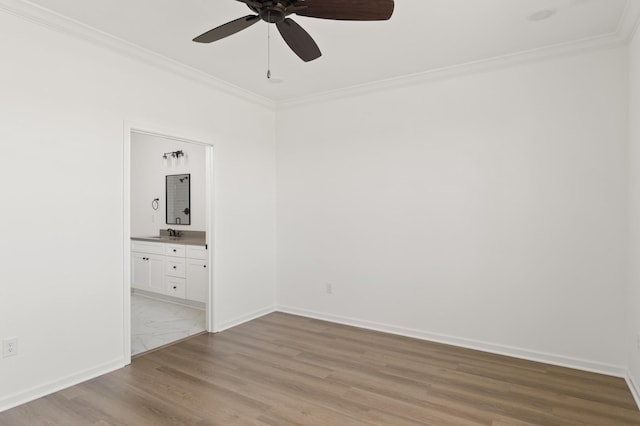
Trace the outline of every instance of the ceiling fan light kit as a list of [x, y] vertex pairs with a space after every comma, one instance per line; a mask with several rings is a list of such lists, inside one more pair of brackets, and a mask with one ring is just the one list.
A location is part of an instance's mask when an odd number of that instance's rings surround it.
[[225, 38], [249, 27], [261, 20], [275, 25], [286, 43], [300, 59], [306, 62], [317, 59], [322, 55], [318, 46], [311, 36], [299, 25], [287, 16], [294, 14], [307, 17], [334, 20], [359, 21], [377, 21], [390, 19], [394, 10], [394, 0], [235, 0], [246, 4], [255, 14], [239, 18], [208, 31], [193, 39], [194, 42], [209, 43]]

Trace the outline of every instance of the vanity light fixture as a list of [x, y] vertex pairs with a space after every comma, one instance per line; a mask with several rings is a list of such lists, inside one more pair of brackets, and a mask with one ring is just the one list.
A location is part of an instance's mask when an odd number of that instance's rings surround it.
[[179, 151], [168, 152], [163, 154], [163, 159], [168, 159], [169, 157], [174, 158], [179, 158], [184, 156], [184, 152], [181, 150], [177, 150]]

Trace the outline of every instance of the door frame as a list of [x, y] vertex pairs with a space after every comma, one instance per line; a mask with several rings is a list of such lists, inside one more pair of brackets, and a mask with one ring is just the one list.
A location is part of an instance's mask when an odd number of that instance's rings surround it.
[[214, 258], [215, 247], [214, 242], [214, 200], [215, 178], [214, 169], [215, 163], [214, 144], [206, 135], [195, 135], [190, 131], [186, 131], [167, 129], [157, 125], [125, 121], [123, 139], [123, 286], [123, 355], [126, 365], [131, 364], [131, 222], [130, 218], [131, 200], [131, 133], [139, 133], [199, 145], [205, 147], [205, 189], [206, 229], [207, 259], [209, 266], [208, 302], [206, 304], [206, 331], [216, 333], [218, 324], [215, 304], [215, 288], [214, 273], [215, 269]]

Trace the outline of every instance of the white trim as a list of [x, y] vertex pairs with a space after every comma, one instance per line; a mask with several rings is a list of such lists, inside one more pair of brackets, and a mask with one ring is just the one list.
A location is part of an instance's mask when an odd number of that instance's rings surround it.
[[208, 213], [205, 226], [207, 231], [206, 233], [207, 257], [209, 268], [209, 283], [208, 292], [209, 298], [206, 311], [207, 332], [217, 332], [218, 316], [221, 307], [217, 306], [218, 300], [216, 296], [215, 271], [217, 270], [215, 262], [215, 247], [214, 243], [215, 239], [215, 172], [217, 169], [215, 166], [215, 154], [213, 145], [207, 145], [205, 152], [205, 207]]
[[[215, 144], [210, 135], [200, 134], [195, 134], [191, 131], [164, 127], [151, 123], [140, 122], [128, 120], [125, 120], [125, 125], [132, 131], [143, 134], [160, 137], [164, 139], [168, 139], [177, 141], [190, 143], [203, 146], [214, 146]], [[176, 135], [186, 134], [186, 137], [176, 136]]]
[[640, 23], [640, 3], [636, 0], [628, 0], [625, 6], [625, 10], [619, 22], [616, 32], [619, 36], [628, 42], [633, 39], [634, 36]]
[[117, 52], [124, 55], [197, 82], [261, 106], [272, 109], [276, 106], [274, 101], [222, 80], [204, 72], [122, 39], [87, 25], [78, 21], [25, 0], [0, 0], [0, 10], [45, 27], [77, 38]]
[[131, 190], [130, 186], [131, 182], [131, 134], [132, 128], [130, 124], [125, 122], [123, 126], [123, 216], [122, 224], [123, 238], [123, 277], [122, 284], [123, 306], [123, 357], [127, 366], [131, 363], [131, 245], [130, 241], [131, 233], [130, 219], [131, 199]]
[[269, 307], [263, 308], [253, 312], [219, 324], [218, 332], [224, 331], [242, 324], [256, 319], [269, 314], [278, 311], [274, 305]]
[[632, 39], [640, 23], [640, 1], [627, 0], [624, 11], [618, 23], [616, 30], [607, 34], [538, 48], [444, 67], [389, 79], [376, 81], [350, 87], [283, 100], [277, 103], [277, 109], [287, 109], [315, 103], [346, 98], [390, 89], [413, 85], [435, 80], [488, 71], [515, 65], [590, 51], [608, 48], [613, 48], [625, 45]]
[[7, 410], [42, 397], [103, 375], [122, 368], [126, 365], [125, 359], [120, 358], [110, 362], [69, 375], [65, 377], [42, 384], [17, 393], [12, 394], [0, 399], [0, 412]]
[[494, 57], [416, 73], [335, 90], [280, 101], [277, 105], [277, 110], [284, 110], [317, 103], [336, 100], [380, 92], [386, 90], [421, 84], [432, 81], [491, 71], [498, 69], [542, 60], [550, 58], [561, 57], [580, 53], [623, 46], [627, 43], [627, 39], [616, 35], [606, 35], [577, 41]]
[[206, 178], [205, 193], [205, 207], [209, 213], [206, 222], [206, 243], [208, 248], [207, 253], [209, 265], [209, 293], [210, 301], [206, 305], [206, 331], [211, 332], [216, 331], [216, 307], [213, 303], [215, 291], [214, 273], [215, 269], [213, 252], [214, 216], [213, 202], [214, 196], [214, 177], [215, 171], [214, 142], [206, 135], [193, 135], [192, 132], [164, 128], [156, 125], [130, 121], [125, 121], [123, 143], [124, 147], [123, 196], [123, 248], [124, 258], [123, 295], [124, 327], [123, 338], [124, 357], [127, 365], [131, 363], [131, 303], [130, 299], [131, 285], [131, 278], [130, 261], [131, 255], [130, 210], [131, 206], [130, 195], [130, 182], [131, 178], [130, 167], [131, 133], [135, 132], [188, 143], [204, 146], [206, 159], [205, 170]]
[[179, 305], [190, 308], [195, 309], [202, 311], [206, 311], [206, 303], [197, 301], [193, 301], [179, 298], [163, 294], [155, 293], [143, 290], [137, 289], [132, 289], [132, 294], [149, 299], [165, 302], [169, 302], [175, 305]]
[[626, 367], [608, 364], [536, 351], [453, 336], [402, 327], [393, 326], [374, 322], [339, 316], [283, 306], [278, 306], [277, 311], [336, 323], [409, 337], [466, 348], [501, 355], [575, 369], [622, 378], [626, 376]]
[[[628, 38], [628, 42], [631, 43], [632, 43], [635, 38], [637, 33], [638, 33], [640, 26], [640, 19], [638, 19], [633, 26], [629, 36]], [[640, 7], [640, 3], [633, 3], [638, 7]]]
[[640, 409], [640, 388], [637, 384], [635, 380], [633, 378], [630, 371], [627, 371], [626, 376], [625, 374], [625, 379], [635, 401], [638, 408]]

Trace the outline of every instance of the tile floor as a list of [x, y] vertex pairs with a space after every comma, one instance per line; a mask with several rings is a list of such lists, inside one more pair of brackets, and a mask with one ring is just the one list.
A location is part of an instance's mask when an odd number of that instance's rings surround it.
[[132, 338], [132, 355], [136, 355], [201, 332], [205, 331], [205, 311], [191, 307], [175, 304], [154, 299], [136, 294], [131, 294]]

